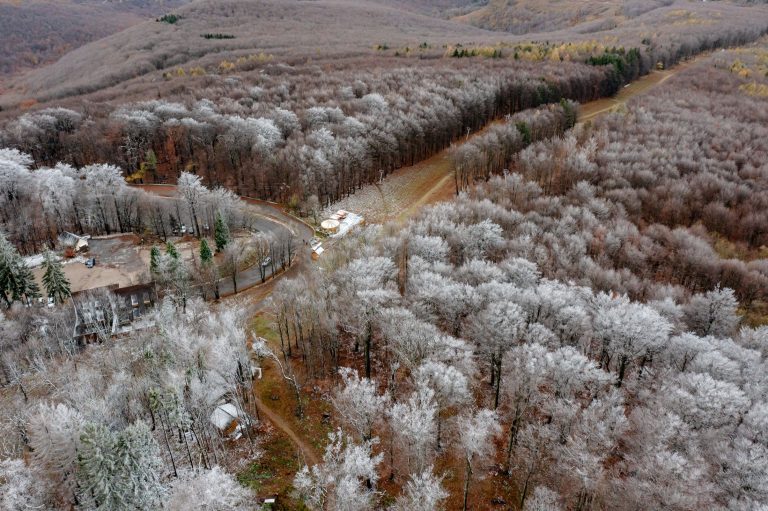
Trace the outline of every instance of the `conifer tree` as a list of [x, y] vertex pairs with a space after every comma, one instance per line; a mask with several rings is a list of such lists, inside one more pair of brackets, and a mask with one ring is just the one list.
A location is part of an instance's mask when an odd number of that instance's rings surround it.
[[117, 483], [117, 475], [120, 460], [116, 456], [116, 443], [113, 433], [103, 425], [90, 423], [83, 428], [80, 440], [80, 450], [78, 454], [78, 496], [82, 509], [119, 509], [123, 508]]
[[159, 456], [159, 449], [148, 426], [142, 421], [138, 421], [117, 434], [103, 425], [90, 423], [85, 426], [81, 435], [78, 456], [78, 482], [80, 509], [95, 510], [111, 510], [126, 509], [141, 510], [160, 509], [163, 488], [160, 478], [162, 467], [162, 461]]
[[173, 243], [169, 241], [166, 245], [166, 253], [171, 257], [176, 260], [179, 260], [179, 255], [178, 251]]
[[200, 246], [200, 259], [203, 266], [206, 266], [211, 264], [213, 260], [213, 255], [208, 243], [206, 239], [202, 238]]
[[64, 273], [62, 264], [56, 260], [54, 255], [50, 251], [45, 254], [44, 266], [45, 272], [42, 279], [48, 297], [53, 299], [55, 303], [60, 304], [64, 302], [71, 294], [70, 284]]
[[228, 227], [223, 218], [220, 212], [218, 212], [216, 218], [214, 229], [214, 235], [216, 247], [216, 252], [222, 252], [230, 240], [230, 235]]
[[26, 265], [15, 248], [1, 232], [0, 235], [0, 292], [8, 308], [10, 308], [13, 301], [20, 301], [23, 297], [27, 301], [41, 296], [39, 287], [35, 281], [32, 272]]
[[153, 275], [158, 274], [161, 255], [159, 248], [155, 246], [153, 246], [150, 253], [150, 273]]
[[39, 287], [30, 268], [18, 257], [17, 262], [18, 266], [17, 267], [19, 286], [17, 290], [17, 300], [22, 300], [28, 304], [33, 300], [41, 297], [42, 295]]

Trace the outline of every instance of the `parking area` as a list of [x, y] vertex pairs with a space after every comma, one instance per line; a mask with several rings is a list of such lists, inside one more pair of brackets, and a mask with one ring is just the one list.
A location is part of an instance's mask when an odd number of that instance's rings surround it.
[[[64, 272], [70, 283], [71, 291], [75, 292], [114, 284], [123, 287], [148, 281], [149, 253], [150, 247], [140, 246], [138, 237], [132, 234], [124, 234], [89, 240], [89, 252], [79, 254], [74, 258], [62, 260]], [[43, 267], [35, 267], [32, 272], [41, 286], [43, 272]], [[91, 268], [87, 267], [85, 263], [90, 258], [95, 258], [96, 264]]]

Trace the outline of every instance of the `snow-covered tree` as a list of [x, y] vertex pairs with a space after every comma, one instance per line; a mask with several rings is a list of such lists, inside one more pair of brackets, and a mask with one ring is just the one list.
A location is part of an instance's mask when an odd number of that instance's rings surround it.
[[739, 317], [737, 313], [738, 303], [733, 290], [728, 288], [722, 288], [718, 286], [716, 289], [694, 296], [685, 308], [686, 321], [693, 330], [701, 335], [711, 335], [717, 337], [729, 337], [734, 334], [739, 322]]
[[437, 449], [441, 448], [442, 427], [445, 414], [451, 409], [457, 409], [464, 405], [471, 403], [472, 396], [468, 377], [454, 367], [438, 361], [427, 361], [418, 368], [414, 377], [418, 385], [426, 385], [434, 391], [434, 397], [438, 407], [436, 415], [437, 443]]
[[489, 354], [491, 359], [492, 371], [491, 381], [495, 383], [493, 402], [493, 409], [498, 408], [501, 392], [504, 354], [518, 342], [526, 327], [526, 315], [521, 307], [511, 301], [492, 301], [473, 319], [470, 329], [470, 334], [474, 340], [480, 344], [481, 350]]
[[559, 495], [555, 492], [544, 486], [539, 486], [534, 489], [531, 498], [526, 500], [525, 504], [524, 511], [560, 511], [563, 509], [560, 503]]
[[601, 294], [594, 322], [594, 327], [597, 334], [602, 341], [602, 351], [600, 356], [605, 367], [614, 367], [617, 372], [617, 385], [621, 386], [626, 375], [626, 371], [635, 361], [639, 361], [640, 369], [658, 353], [665, 346], [672, 328], [671, 324], [656, 311], [650, 307], [639, 303], [631, 302], [625, 297], [614, 299]]
[[442, 488], [442, 478], [436, 477], [433, 473], [432, 467], [427, 467], [424, 471], [418, 474], [414, 474], [408, 481], [403, 488], [402, 493], [397, 499], [390, 511], [438, 511], [443, 509], [443, 502], [447, 499], [448, 493]]
[[389, 398], [388, 393], [378, 394], [376, 382], [367, 378], [360, 378], [356, 370], [348, 368], [343, 368], [339, 370], [343, 383], [343, 388], [337, 390], [331, 398], [334, 406], [345, 422], [358, 436], [361, 440], [366, 441], [372, 438], [374, 425], [383, 418]]
[[406, 454], [408, 466], [411, 474], [421, 473], [430, 461], [431, 443], [437, 430], [436, 419], [438, 408], [435, 398], [435, 392], [428, 386], [420, 384], [409, 397], [407, 401], [393, 404], [387, 413], [393, 438]]
[[80, 437], [85, 421], [81, 414], [75, 409], [64, 404], [51, 405], [41, 404], [30, 418], [27, 425], [30, 446], [33, 450], [33, 458], [41, 473], [45, 475], [51, 482], [52, 493], [60, 495], [60, 500], [67, 502], [73, 502], [76, 488], [76, 478]]
[[377, 467], [383, 458], [382, 454], [372, 456], [373, 439], [357, 445], [351, 437], [339, 431], [329, 434], [330, 442], [323, 457], [323, 462], [310, 468], [305, 465], [294, 477], [294, 486], [298, 495], [310, 509], [318, 511], [328, 509], [339, 511], [365, 511], [374, 509], [375, 486], [378, 479]]
[[24, 262], [15, 248], [7, 239], [3, 233], [0, 233], [0, 295], [6, 303], [9, 308], [13, 302], [23, 300], [27, 302], [41, 296], [39, 288], [30, 269]]
[[501, 431], [495, 412], [484, 409], [467, 413], [459, 418], [459, 430], [458, 447], [465, 465], [465, 479], [463, 497], [463, 509], [466, 511], [467, 507], [471, 479], [475, 469], [477, 460], [486, 460], [493, 455], [493, 440]]
[[207, 192], [207, 190], [201, 181], [201, 177], [187, 172], [182, 172], [178, 179], [177, 190], [186, 203], [188, 210], [194, 226], [196, 235], [199, 236], [201, 235], [198, 219], [199, 210], [204, 196]]
[[78, 453], [78, 497], [81, 509], [90, 510], [136, 509], [141, 510], [150, 510], [159, 508], [164, 490], [160, 480], [162, 464], [159, 454], [159, 449], [148, 426], [143, 421], [138, 421], [119, 433], [111, 432], [106, 426], [91, 423], [84, 426], [80, 441], [80, 449]]
[[46, 502], [45, 495], [39, 482], [37, 474], [21, 459], [8, 458], [0, 460], [0, 508], [6, 511], [25, 511], [46, 509]]
[[184, 470], [179, 473], [179, 477], [171, 482], [168, 494], [163, 509], [170, 511], [243, 511], [259, 509], [255, 497], [250, 490], [240, 485], [233, 476], [224, 471], [221, 467], [215, 466], [208, 470]]

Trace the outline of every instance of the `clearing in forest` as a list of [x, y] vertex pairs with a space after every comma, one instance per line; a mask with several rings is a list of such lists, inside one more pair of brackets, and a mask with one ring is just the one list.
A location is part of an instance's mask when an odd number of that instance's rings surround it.
[[[403, 222], [412, 217], [424, 206], [447, 200], [456, 195], [456, 186], [453, 166], [449, 156], [450, 146], [427, 159], [412, 166], [400, 168], [387, 176], [379, 183], [364, 186], [353, 195], [336, 202], [327, 209], [326, 214], [342, 209], [356, 211], [363, 215], [368, 223], [384, 223], [392, 220]], [[701, 56], [667, 70], [654, 71], [627, 85], [614, 97], [600, 99], [579, 106], [579, 122], [585, 122], [621, 106], [631, 99], [650, 90], [689, 66], [703, 56]], [[492, 123], [475, 133], [456, 142], [460, 145], [485, 132]]]

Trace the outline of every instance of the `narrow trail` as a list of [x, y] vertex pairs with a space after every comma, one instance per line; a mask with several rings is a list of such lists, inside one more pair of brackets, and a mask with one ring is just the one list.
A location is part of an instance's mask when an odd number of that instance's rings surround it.
[[[363, 215], [369, 223], [382, 223], [393, 220], [402, 224], [417, 214], [424, 206], [447, 200], [456, 195], [456, 189], [453, 175], [454, 169], [448, 156], [451, 146], [427, 159], [408, 167], [403, 167], [386, 176], [382, 182], [375, 185], [367, 185], [353, 195], [334, 204], [331, 209], [346, 209]], [[708, 54], [703, 54], [695, 58], [677, 65], [667, 70], [656, 70], [625, 86], [614, 97], [601, 99], [579, 105], [579, 123], [588, 121], [625, 104], [630, 100], [649, 91], [690, 66]], [[452, 147], [463, 144], [484, 133], [490, 126], [501, 121], [497, 120], [488, 124], [465, 139], [455, 143]]]
[[256, 405], [260, 413], [264, 415], [275, 427], [285, 434], [294, 445], [303, 457], [304, 463], [310, 466], [320, 463], [320, 459], [313, 449], [296, 434], [288, 422], [268, 407], [256, 396]]

